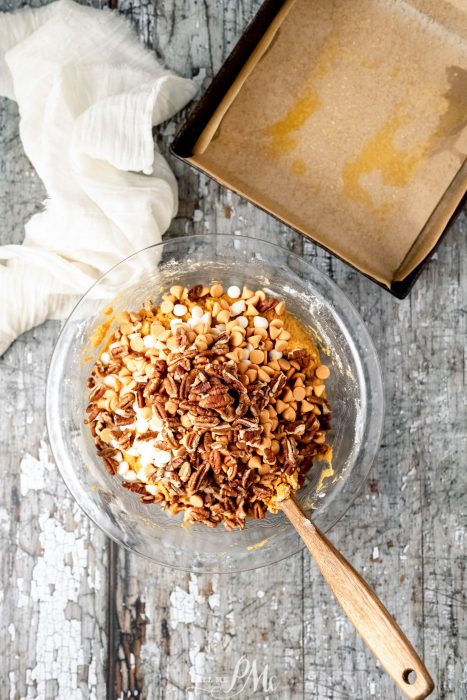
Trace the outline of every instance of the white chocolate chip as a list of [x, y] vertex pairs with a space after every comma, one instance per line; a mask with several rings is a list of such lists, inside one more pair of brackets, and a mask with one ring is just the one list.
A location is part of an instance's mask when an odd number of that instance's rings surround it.
[[200, 320], [200, 323], [202, 323], [210, 325], [212, 320], [212, 316], [210, 312], [205, 312], [207, 313], [204, 313]]
[[107, 352], [103, 352], [100, 357], [101, 361], [104, 365], [108, 365], [110, 361], [110, 356]]
[[283, 354], [282, 352], [272, 349], [269, 353], [269, 356], [270, 360], [277, 360], [282, 358]]
[[158, 494], [158, 488], [156, 485], [148, 484], [150, 485], [146, 485], [146, 491], [150, 494], [154, 496]]
[[151, 431], [160, 432], [162, 428], [161, 421], [157, 416], [153, 416], [149, 422], [149, 428]]
[[239, 300], [235, 302], [230, 306], [230, 311], [232, 316], [237, 316], [245, 311], [246, 307], [246, 304], [244, 300]]
[[255, 328], [262, 328], [267, 329], [269, 324], [266, 318], [265, 318], [261, 316], [255, 316], [253, 319], [253, 323]]
[[122, 476], [126, 476], [129, 471], [129, 466], [127, 462], [125, 461], [121, 461], [118, 468], [118, 474]]
[[170, 326], [172, 330], [179, 326], [180, 326], [184, 325], [182, 320], [179, 318], [175, 318], [170, 321]]
[[201, 319], [203, 315], [203, 309], [199, 306], [194, 306], [191, 311], [191, 316], [192, 314], [193, 319]]
[[160, 467], [170, 462], [172, 457], [170, 452], [162, 450], [157, 450], [157, 451], [154, 458], [154, 462], [156, 466]]
[[127, 481], [132, 482], [136, 481], [137, 477], [135, 472], [133, 470], [129, 470], [126, 474], [125, 477]]
[[153, 348], [155, 345], [155, 339], [150, 334], [145, 336], [144, 336], [143, 340], [145, 348]]
[[233, 299], [238, 299], [241, 295], [241, 291], [238, 286], [233, 285], [228, 288], [227, 293], [228, 296]]
[[180, 317], [184, 316], [187, 312], [187, 307], [183, 304], [176, 304], [173, 310], [173, 314], [178, 317]]
[[244, 328], [247, 328], [248, 324], [248, 320], [246, 317], [242, 316], [241, 316], [235, 320]]
[[142, 434], [140, 433], [145, 433], [148, 429], [148, 421], [145, 420], [141, 418], [139, 418], [136, 422], [136, 432]]

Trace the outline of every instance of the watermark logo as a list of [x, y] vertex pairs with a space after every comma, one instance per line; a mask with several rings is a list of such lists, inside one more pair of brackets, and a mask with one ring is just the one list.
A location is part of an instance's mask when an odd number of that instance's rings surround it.
[[260, 692], [264, 698], [268, 698], [278, 687], [276, 676], [270, 674], [268, 664], [264, 665], [261, 669], [255, 658], [251, 661], [243, 655], [237, 662], [231, 676], [223, 676], [204, 678], [202, 682], [203, 691], [216, 700], [227, 700], [231, 698], [242, 697], [250, 697], [253, 693]]

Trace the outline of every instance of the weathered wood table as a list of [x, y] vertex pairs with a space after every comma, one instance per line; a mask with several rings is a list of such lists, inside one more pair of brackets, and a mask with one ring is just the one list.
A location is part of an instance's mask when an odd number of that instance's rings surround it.
[[[2, 470], [0, 511], [1, 605], [0, 699], [30, 698], [71, 700], [128, 697], [181, 699], [220, 697], [337, 700], [387, 699], [400, 697], [337, 607], [306, 551], [272, 567], [230, 576], [186, 574], [158, 567], [113, 545], [84, 516], [69, 496], [49, 452], [44, 417], [44, 384], [50, 355], [59, 331], [59, 323], [48, 323], [20, 337], [1, 360], [2, 412]], [[373, 585], [425, 659], [437, 685], [433, 698], [467, 699], [467, 647], [465, 557], [466, 535], [466, 365], [467, 273], [466, 210], [457, 220], [408, 299], [401, 302], [247, 203], [179, 163], [172, 162], [180, 182], [180, 209], [169, 235], [176, 236], [194, 232], [243, 232], [277, 241], [302, 255], [332, 277], [349, 296], [367, 323], [380, 355], [386, 394], [386, 414], [383, 441], [370, 478], [358, 500], [332, 532], [332, 538]], [[120, 0], [118, 10], [132, 20], [141, 38], [168, 66], [206, 86], [260, 3], [256, 0]], [[41, 207], [45, 191], [20, 146], [17, 105], [4, 99], [0, 103], [0, 242], [21, 242], [24, 222]], [[255, 690], [254, 675], [235, 684], [229, 696], [215, 693], [220, 678], [233, 676], [237, 664], [264, 672]], [[160, 145], [165, 152], [176, 127], [170, 122], [160, 132]], [[0, 9], [11, 10], [29, 2], [1, 0]], [[271, 691], [262, 689], [267, 674]]]

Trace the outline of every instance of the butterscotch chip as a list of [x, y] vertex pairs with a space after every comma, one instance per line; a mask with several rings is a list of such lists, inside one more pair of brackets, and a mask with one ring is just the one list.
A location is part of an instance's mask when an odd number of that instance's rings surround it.
[[280, 368], [284, 371], [289, 371], [291, 366], [290, 363], [287, 359], [284, 358], [280, 358], [278, 361]]
[[242, 295], [242, 299], [247, 300], [254, 296], [254, 291], [246, 287], [243, 287]]
[[282, 329], [277, 327], [273, 326], [270, 325], [269, 330], [269, 334], [272, 340], [274, 340], [278, 338], [280, 334]]
[[286, 340], [286, 341], [290, 340], [291, 336], [291, 335], [288, 331], [284, 330], [282, 330], [279, 336], [279, 339], [282, 340]]
[[178, 300], [182, 298], [185, 289], [183, 286], [179, 285], [175, 285], [170, 288], [170, 294]]
[[288, 405], [283, 401], [279, 399], [276, 401], [275, 408], [278, 414], [280, 414], [287, 409]]
[[[250, 361], [254, 364], [261, 364], [264, 360], [264, 352], [260, 350], [256, 349], [250, 352], [250, 358], [249, 356]], [[250, 341], [251, 343], [251, 339], [250, 337]]]
[[197, 495], [192, 495], [189, 500], [190, 504], [194, 507], [198, 508], [202, 508], [204, 504], [204, 502], [201, 496]]
[[222, 296], [224, 290], [223, 289], [222, 285], [218, 284], [216, 284], [211, 287], [210, 292], [211, 296], [214, 298], [218, 298]]
[[166, 329], [158, 322], [153, 322], [151, 325], [151, 334], [155, 339], [159, 339], [166, 331]]
[[207, 350], [208, 346], [208, 344], [206, 340], [206, 337], [202, 335], [198, 335], [194, 341], [196, 346], [200, 352]]
[[172, 336], [168, 338], [166, 342], [167, 347], [172, 351], [175, 351], [178, 346], [177, 340], [175, 336]]
[[264, 328], [255, 328], [255, 334], [260, 336], [262, 340], [264, 340], [268, 338], [268, 331]]
[[230, 340], [231, 344], [235, 347], [239, 346], [242, 344], [243, 340], [243, 336], [240, 332], [236, 331], [235, 331], [231, 333]]
[[257, 348], [262, 339], [260, 335], [258, 335], [254, 334], [256, 335], [252, 335], [248, 338], [248, 342], [254, 347], [252, 348]]
[[283, 328], [283, 321], [280, 319], [273, 319], [270, 323], [270, 328], [273, 327], [281, 329]]
[[248, 464], [248, 466], [252, 469], [258, 469], [260, 468], [262, 463], [260, 458], [256, 455], [254, 455], [249, 459]]
[[230, 311], [225, 309], [224, 309], [217, 314], [217, 322], [225, 324], [229, 321], [230, 317]]
[[249, 362], [245, 360], [241, 360], [239, 363], [239, 370], [242, 375], [245, 375], [249, 367]]
[[306, 392], [304, 387], [302, 386], [296, 386], [293, 391], [293, 397], [294, 397], [296, 401], [301, 401], [305, 398]]
[[120, 331], [123, 335], [127, 335], [133, 333], [133, 326], [130, 322], [125, 322], [120, 325]]
[[145, 348], [145, 346], [143, 340], [140, 336], [133, 337], [130, 342], [130, 348], [136, 352], [142, 352]]
[[303, 400], [301, 403], [301, 411], [302, 413], [306, 413], [312, 411], [313, 411], [314, 407], [315, 406], [306, 400]]
[[247, 307], [246, 311], [244, 312], [245, 316], [255, 316], [259, 315], [259, 313], [255, 307], [249, 303], [252, 300], [248, 300]]
[[279, 301], [279, 302], [275, 307], [275, 313], [278, 315], [282, 315], [285, 309], [285, 302], [283, 301]]
[[258, 376], [257, 369], [253, 368], [250, 367], [247, 371], [246, 374], [252, 383], [256, 381]]
[[325, 390], [325, 385], [323, 384], [318, 384], [320, 385], [315, 385], [313, 388], [314, 393], [317, 397], [321, 397], [323, 394]]
[[329, 368], [325, 365], [319, 365], [315, 370], [315, 375], [320, 379], [326, 379], [330, 376], [330, 372]]
[[269, 383], [271, 379], [270, 375], [264, 369], [260, 367], [258, 370], [258, 377], [261, 381]]
[[161, 303], [160, 309], [163, 314], [168, 314], [172, 312], [174, 308], [174, 306], [173, 302], [167, 299]]
[[296, 412], [292, 406], [288, 406], [288, 407], [283, 413], [283, 419], [284, 419], [291, 422], [296, 420]]

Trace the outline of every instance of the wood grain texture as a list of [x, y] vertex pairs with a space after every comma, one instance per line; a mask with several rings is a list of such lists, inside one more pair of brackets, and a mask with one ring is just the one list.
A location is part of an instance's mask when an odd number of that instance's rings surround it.
[[404, 633], [373, 590], [342, 554], [311, 520], [293, 496], [281, 504], [281, 508], [302, 539], [341, 607], [363, 640], [405, 696], [413, 700], [423, 700], [431, 694], [434, 688], [433, 682], [425, 666]]
[[[274, 688], [267, 693], [250, 681], [240, 698], [341, 700], [389, 700], [401, 697], [392, 682], [377, 665], [333, 599], [306, 552], [277, 565], [232, 576], [196, 576], [170, 571], [112, 547], [111, 570], [106, 566], [105, 539], [72, 505], [60, 478], [40, 442], [45, 436], [43, 393], [48, 360], [59, 326], [51, 322], [20, 337], [0, 362], [3, 401], [2, 442], [3, 475], [0, 512], [2, 597], [0, 698], [124, 698], [131, 687], [137, 696], [156, 700], [208, 699], [223, 676], [230, 678], [243, 658], [264, 672]], [[251, 205], [181, 163], [170, 160], [179, 179], [180, 206], [169, 235], [177, 236], [193, 232], [241, 232], [275, 241], [303, 255], [339, 283], [365, 319], [380, 355], [386, 394], [385, 432], [371, 478], [356, 502], [332, 532], [332, 539], [381, 596], [426, 662], [436, 684], [435, 699], [467, 699], [464, 664], [467, 653], [465, 550], [466, 546], [466, 490], [465, 349], [467, 306], [467, 215], [460, 216], [408, 299], [401, 302]], [[133, 22], [142, 40], [169, 66], [205, 87], [260, 4], [258, 0], [119, 0], [117, 9]], [[0, 242], [21, 241], [24, 222], [40, 207], [44, 192], [20, 145], [16, 108], [4, 99], [0, 103]], [[164, 153], [176, 127], [172, 121], [161, 128], [157, 138]], [[0, 9], [6, 10], [43, 1], [2, 0]], [[106, 658], [113, 660], [108, 675], [115, 685], [106, 684]], [[107, 646], [107, 630], [112, 631], [114, 643]], [[113, 615], [107, 627], [106, 606]], [[20, 473], [26, 474], [22, 496]], [[107, 594], [107, 582], [111, 582], [113, 595]]]

